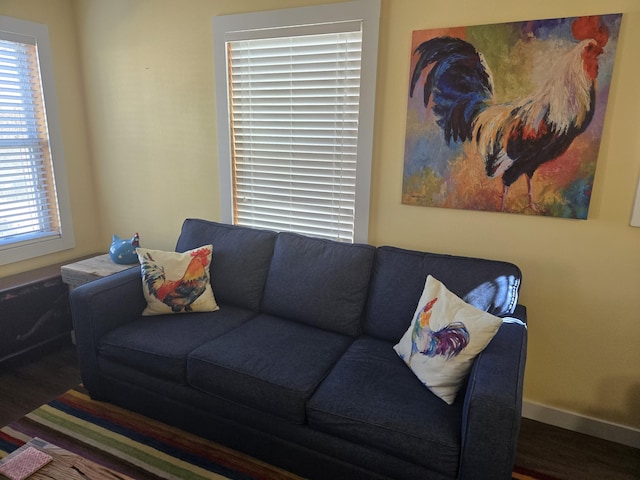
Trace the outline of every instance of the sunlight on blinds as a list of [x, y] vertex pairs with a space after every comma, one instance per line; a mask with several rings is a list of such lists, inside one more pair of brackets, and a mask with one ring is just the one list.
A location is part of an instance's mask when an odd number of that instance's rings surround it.
[[290, 231], [348, 242], [354, 241], [355, 181], [356, 175], [362, 31], [345, 32], [233, 41], [228, 42], [229, 96], [231, 122], [235, 223], [284, 231]]
[[60, 227], [45, 115], [36, 44], [16, 42], [0, 38], [0, 244], [22, 242], [44, 237], [60, 236]]

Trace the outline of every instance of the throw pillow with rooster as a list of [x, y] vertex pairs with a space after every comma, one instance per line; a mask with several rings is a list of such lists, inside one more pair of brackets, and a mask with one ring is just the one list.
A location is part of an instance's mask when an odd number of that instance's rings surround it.
[[139, 248], [136, 250], [141, 266], [143, 293], [148, 304], [142, 315], [153, 315], [190, 312], [215, 311], [219, 309], [210, 282], [210, 266], [213, 248], [211, 244], [182, 253]]
[[394, 348], [396, 352], [424, 385], [436, 395], [449, 404], [453, 403], [471, 368], [474, 359], [489, 343], [495, 335], [502, 323], [502, 319], [487, 312], [478, 309], [467, 303], [448, 290], [442, 282], [429, 275], [414, 315], [409, 327], [399, 342]]

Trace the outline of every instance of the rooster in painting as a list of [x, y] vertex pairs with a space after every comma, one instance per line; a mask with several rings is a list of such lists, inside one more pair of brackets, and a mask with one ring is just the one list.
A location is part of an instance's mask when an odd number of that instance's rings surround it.
[[142, 264], [143, 279], [150, 293], [171, 308], [172, 312], [191, 311], [191, 304], [204, 293], [208, 284], [208, 275], [206, 270], [209, 265], [209, 249], [203, 248], [191, 252], [192, 257], [182, 277], [178, 280], [170, 280], [166, 278], [164, 270], [161, 266], [157, 265], [149, 252], [145, 253]]
[[454, 322], [437, 331], [432, 331], [430, 327], [430, 321], [432, 313], [432, 308], [438, 299], [436, 298], [427, 303], [417, 316], [412, 333], [412, 350], [411, 354], [420, 353], [432, 358], [437, 355], [445, 357], [448, 359], [457, 356], [469, 343], [470, 336], [464, 324], [460, 322]]
[[437, 37], [420, 44], [414, 52], [420, 56], [411, 77], [410, 93], [412, 97], [424, 70], [433, 65], [425, 79], [423, 97], [425, 108], [432, 97], [434, 114], [448, 144], [467, 141], [474, 142], [478, 153], [484, 160], [487, 174], [491, 179], [501, 176], [503, 185], [500, 208], [504, 211], [506, 195], [510, 186], [522, 175], [526, 176], [528, 192], [528, 207], [535, 210], [531, 182], [535, 171], [541, 164], [555, 159], [565, 152], [577, 136], [586, 130], [594, 115], [598, 61], [608, 40], [608, 30], [599, 17], [579, 17], [572, 25], [572, 34], [578, 42], [569, 52], [559, 58], [554, 68], [549, 69], [547, 76], [531, 94], [517, 101], [499, 104], [495, 100], [492, 74], [483, 57], [471, 44], [459, 38]]

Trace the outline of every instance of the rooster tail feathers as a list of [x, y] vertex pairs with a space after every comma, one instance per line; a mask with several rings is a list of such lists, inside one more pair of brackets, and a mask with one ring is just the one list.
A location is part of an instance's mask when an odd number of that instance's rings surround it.
[[147, 287], [149, 292], [155, 294], [160, 286], [165, 282], [165, 273], [163, 268], [156, 264], [150, 253], [147, 252], [144, 256], [142, 265], [143, 279]]
[[448, 359], [456, 356], [467, 347], [470, 339], [470, 335], [464, 324], [460, 322], [455, 322], [450, 325], [436, 332], [433, 332], [428, 350], [424, 353], [428, 356], [442, 355]]
[[445, 36], [432, 39], [424, 42], [417, 47], [415, 52], [419, 57], [411, 78], [410, 95], [412, 96], [424, 70], [433, 65], [425, 79], [423, 97], [425, 108], [433, 98], [433, 111], [448, 143], [452, 141], [463, 141], [471, 139], [474, 121], [478, 114], [484, 110], [493, 98], [493, 83], [491, 73], [482, 56], [471, 44], [461, 39]]

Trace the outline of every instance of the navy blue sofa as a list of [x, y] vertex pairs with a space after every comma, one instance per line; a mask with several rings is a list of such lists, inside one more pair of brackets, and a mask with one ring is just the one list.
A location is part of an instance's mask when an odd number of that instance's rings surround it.
[[[72, 291], [72, 313], [83, 382], [93, 399], [108, 401], [242, 451], [312, 479], [510, 479], [519, 432], [527, 334], [525, 308], [517, 304], [521, 273], [515, 265], [505, 262], [337, 242], [187, 218], [175, 248], [181, 252], [212, 243], [211, 283], [220, 311], [141, 317], [145, 305], [139, 269], [133, 269], [86, 284]], [[428, 273], [439, 279], [454, 293], [479, 308], [507, 319], [484, 351], [476, 359], [467, 382], [452, 406], [448, 405], [423, 386], [392, 348], [410, 325]]]

